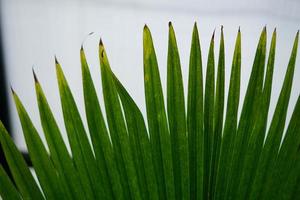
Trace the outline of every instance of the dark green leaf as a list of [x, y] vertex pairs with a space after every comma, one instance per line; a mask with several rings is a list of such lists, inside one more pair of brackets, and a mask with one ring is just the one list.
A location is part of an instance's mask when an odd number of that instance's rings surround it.
[[12, 175], [20, 193], [24, 199], [44, 199], [44, 198], [27, 165], [22, 155], [15, 145], [12, 140], [8, 134], [1, 121], [0, 122], [0, 141], [7, 161]]
[[179, 55], [174, 30], [170, 21], [169, 26], [169, 39], [167, 73], [167, 107], [168, 113], [169, 127], [171, 139], [173, 162], [175, 189], [176, 199], [189, 199], [189, 171], [188, 148], [188, 140], [186, 130], [186, 122], [185, 107], [183, 85]]
[[247, 89], [239, 122], [237, 133], [234, 142], [232, 158], [229, 174], [229, 180], [227, 192], [228, 198], [232, 199], [236, 193], [240, 180], [242, 171], [242, 165], [244, 161], [245, 157], [244, 156], [246, 152], [250, 136], [253, 129], [259, 108], [260, 98], [263, 85], [264, 74], [266, 51], [266, 28], [264, 28], [261, 34], [260, 39], [258, 44], [250, 78]]
[[[287, 169], [289, 173], [286, 174], [287, 177], [285, 177], [285, 182], [282, 182], [279, 186], [279, 190], [277, 191], [276, 192], [275, 198], [279, 200], [284, 199], [292, 199], [290, 200], [298, 199], [299, 191], [300, 175], [299, 170], [300, 172], [300, 158], [299, 154], [300, 152], [299, 145], [296, 154], [295, 152], [289, 157], [293, 159], [291, 160], [289, 160], [289, 165], [291, 162], [291, 167]], [[274, 194], [268, 194], [268, 196], [272, 196]], [[299, 126], [297, 131], [298, 133], [299, 131]]]
[[190, 186], [190, 199], [203, 199], [203, 179], [204, 157], [204, 153], [203, 148], [204, 148], [203, 125], [203, 87], [202, 66], [202, 62], [200, 45], [198, 31], [196, 23], [195, 22], [192, 37], [191, 50], [190, 55], [189, 74], [188, 89], [187, 122], [188, 138], [189, 148]]
[[80, 179], [87, 199], [102, 198], [106, 196], [103, 189], [101, 181], [100, 172], [97, 167], [95, 159], [89, 142], [78, 110], [72, 94], [59, 63], [56, 60], [56, 71], [60, 94], [65, 125], [71, 148], [73, 156], [74, 161], [79, 174]]
[[214, 47], [214, 37], [215, 31], [211, 39], [208, 56], [207, 65], [206, 77], [205, 84], [204, 109], [204, 184], [204, 197], [202, 198], [206, 199], [209, 198], [209, 180], [211, 171], [211, 167], [213, 147], [214, 122], [213, 120], [214, 106], [215, 78], [215, 74]]
[[44, 194], [47, 199], [54, 199], [61, 198], [63, 193], [62, 192], [60, 179], [59, 178], [48, 153], [39, 136], [39, 135], [21, 102], [18, 96], [13, 91], [13, 95], [21, 123], [26, 143], [30, 157], [32, 162], [40, 184], [43, 190]]
[[210, 170], [211, 168], [209, 184], [210, 186], [209, 190], [210, 198], [214, 198], [215, 187], [216, 181], [216, 177], [217, 171], [220, 152], [220, 149], [222, 137], [223, 124], [224, 106], [224, 97], [225, 87], [224, 89], [225, 81], [225, 57], [224, 42], [223, 25], [221, 28], [221, 33], [219, 53], [218, 67], [217, 76], [216, 90], [214, 106], [214, 128], [212, 142], [212, 156]]
[[4, 200], [21, 200], [21, 197], [19, 193], [13, 184], [3, 168], [1, 164], [0, 166], [0, 198], [2, 198]]
[[297, 52], [298, 44], [299, 32], [298, 32], [295, 39], [292, 51], [286, 73], [285, 77], [277, 104], [275, 110], [273, 117], [267, 137], [258, 165], [258, 167], [253, 186], [252, 193], [251, 197], [256, 198], [263, 197], [268, 194], [264, 192], [263, 187], [265, 181], [269, 179], [272, 174], [272, 170], [275, 163], [274, 163], [277, 157], [280, 145], [282, 138], [283, 131], [285, 126], [285, 122], [286, 118], [288, 105], [292, 86], [294, 72]]
[[299, 166], [298, 162], [300, 161], [299, 159], [300, 133], [300, 96], [299, 96], [290, 121], [289, 125], [287, 129], [286, 134], [274, 167], [272, 176], [268, 179], [269, 180], [265, 183], [272, 186], [269, 188], [265, 188], [271, 193], [267, 194], [269, 198], [280, 198], [287, 199], [287, 195], [288, 196], [292, 194], [295, 186], [299, 187], [299, 182], [296, 180], [300, 177]]
[[226, 188], [228, 180], [228, 173], [230, 169], [230, 162], [232, 158], [233, 144], [236, 135], [237, 127], [237, 119], [239, 103], [240, 93], [241, 64], [241, 34], [239, 29], [236, 40], [235, 47], [232, 64], [230, 82], [228, 96], [227, 104], [227, 108], [224, 127], [222, 138], [218, 169], [217, 173], [215, 193], [215, 199], [225, 199]]
[[237, 194], [236, 199], [242, 199], [246, 198], [250, 191], [253, 181], [253, 177], [255, 174], [261, 151], [262, 150], [265, 137], [266, 128], [271, 94], [273, 73], [274, 67], [275, 56], [276, 40], [276, 29], [273, 33], [267, 67], [267, 71], [261, 98], [259, 111], [260, 111], [257, 115], [255, 125], [253, 130], [250, 136], [245, 158], [242, 171], [241, 180], [238, 188], [236, 194]]
[[141, 112], [133, 100], [118, 79], [114, 76], [115, 85], [116, 85], [124, 110], [131, 146], [134, 150], [133, 151], [135, 156], [135, 160], [139, 176], [140, 184], [146, 186], [141, 188], [144, 194], [142, 194], [144, 199], [151, 199], [149, 200], [159, 199], [157, 180], [156, 179], [153, 162], [153, 158], [151, 150], [151, 146], [150, 142], [143, 117]]

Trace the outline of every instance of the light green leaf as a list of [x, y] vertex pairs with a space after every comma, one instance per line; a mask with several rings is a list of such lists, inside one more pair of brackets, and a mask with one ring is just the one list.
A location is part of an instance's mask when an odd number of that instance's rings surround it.
[[134, 164], [132, 151], [130, 147], [129, 139], [119, 99], [112, 75], [106, 52], [103, 45], [102, 41], [100, 41], [99, 52], [100, 61], [103, 92], [107, 118], [110, 132], [114, 148], [115, 147], [119, 147], [115, 152], [121, 156], [122, 163], [120, 159], [119, 161], [121, 165], [119, 169], [123, 170], [125, 181], [127, 181], [130, 193], [130, 198], [135, 199], [141, 199], [141, 193], [140, 188], [138, 183], [138, 179], [136, 171]]
[[60, 94], [65, 125], [71, 148], [74, 161], [77, 168], [82, 185], [87, 199], [103, 198], [107, 195], [104, 192], [102, 180], [100, 176], [100, 172], [97, 167], [95, 159], [89, 142], [78, 110], [72, 94], [64, 75], [60, 65], [56, 59], [56, 71]]
[[159, 187], [160, 199], [175, 199], [175, 192], [173, 172], [172, 155], [171, 145], [170, 138], [167, 121], [163, 95], [160, 77], [154, 48], [150, 31], [145, 24], [143, 35], [143, 46], [144, 68], [144, 75], [145, 93], [148, 122], [150, 138], [154, 159], [155, 169], [157, 176], [158, 183]]
[[80, 52], [83, 83], [84, 100], [85, 104], [86, 114], [87, 119], [90, 133], [99, 170], [100, 170], [102, 179], [104, 179], [104, 187], [111, 198], [113, 197], [116, 199], [124, 199], [123, 189], [118, 170], [113, 148], [109, 138], [108, 132], [105, 124], [100, 106], [96, 92], [85, 56], [83, 48], [81, 48]]
[[58, 173], [64, 189], [64, 195], [71, 199], [81, 199], [85, 198], [81, 183], [78, 176], [77, 170], [76, 170], [72, 159], [68, 152], [65, 144], [62, 138], [62, 136], [51, 110], [40, 84], [34, 72], [35, 86], [37, 99], [41, 121], [44, 132], [51, 155], [51, 158]]

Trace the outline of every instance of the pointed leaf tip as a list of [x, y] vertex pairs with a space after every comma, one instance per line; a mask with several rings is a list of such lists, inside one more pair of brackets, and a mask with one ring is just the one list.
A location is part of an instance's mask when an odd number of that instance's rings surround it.
[[148, 29], [148, 27], [146, 23], [144, 26], [144, 30]]
[[10, 89], [11, 87], [11, 91], [14, 96], [15, 92], [13, 88], [12, 87], [11, 85]]
[[214, 40], [215, 34], [215, 29], [214, 29], [211, 40]]
[[80, 52], [81, 51], [83, 51], [83, 44], [81, 44]]
[[241, 32], [240, 29], [240, 25], [238, 28], [238, 32], [240, 33]]
[[194, 25], [194, 29], [197, 28], [197, 22], [195, 20]]
[[150, 31], [149, 26], [148, 28], [147, 24], [144, 25], [143, 34], [148, 33], [146, 34], [151, 34]]
[[57, 59], [56, 55], [54, 56], [55, 60], [55, 64], [58, 65], [59, 63]]
[[268, 31], [266, 29], [266, 24], [263, 29], [263, 33], [264, 32]]
[[198, 22], [194, 22], [193, 31], [194, 33], [194, 31], [198, 32], [197, 23]]
[[32, 68], [33, 75], [35, 83], [38, 83], [39, 82], [37, 78], [36, 74], [34, 70], [34, 68]]
[[99, 47], [100, 47], [99, 51], [100, 49], [100, 55], [103, 59], [104, 55], [104, 45], [102, 40], [100, 37]]
[[224, 28], [222, 24], [221, 26], [221, 31], [223, 31], [223, 27]]
[[170, 27], [172, 26], [172, 22], [170, 20], [168, 23], [169, 28]]

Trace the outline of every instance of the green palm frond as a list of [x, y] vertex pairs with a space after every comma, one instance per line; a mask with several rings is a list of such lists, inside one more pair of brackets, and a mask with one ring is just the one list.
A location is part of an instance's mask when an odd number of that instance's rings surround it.
[[[267, 51], [267, 30], [263, 28], [257, 47], [244, 101], [240, 103], [241, 59], [241, 31], [238, 29], [232, 62], [229, 84], [229, 90], [225, 92], [225, 44], [222, 26], [219, 48], [218, 59], [215, 59], [214, 50], [215, 43], [214, 32], [211, 39], [206, 67], [206, 77], [203, 79], [203, 65], [198, 30], [195, 23], [192, 35], [187, 93], [184, 90], [180, 58], [173, 26], [169, 22], [169, 33], [167, 67], [167, 90], [165, 102], [155, 50], [149, 28], [145, 25], [143, 33], [144, 85], [147, 116], [145, 120], [139, 108], [125, 88], [112, 71], [102, 40], [99, 44], [99, 57], [106, 117], [102, 111], [83, 48], [80, 51], [84, 102], [88, 131], [84, 127], [83, 122], [60, 63], [55, 59], [56, 70], [63, 116], [71, 152], [69, 152], [41, 86], [34, 71], [35, 88], [41, 123], [47, 144], [43, 143], [27, 112], [17, 94], [12, 89], [12, 94], [17, 108], [29, 154], [37, 179], [34, 178], [24, 159], [0, 121], [0, 140], [12, 177], [10, 178], [0, 164], [0, 198], [5, 199], [141, 199], [145, 200], [166, 199], [207, 199], [212, 200], [235, 199], [297, 199], [300, 194], [300, 96], [297, 101], [290, 122], [286, 121], [295, 67], [299, 36], [297, 32], [282, 87], [269, 129], [267, 125], [271, 97], [276, 45], [276, 30], [274, 30], [269, 51]], [[241, 106], [241, 116], [237, 114]]]

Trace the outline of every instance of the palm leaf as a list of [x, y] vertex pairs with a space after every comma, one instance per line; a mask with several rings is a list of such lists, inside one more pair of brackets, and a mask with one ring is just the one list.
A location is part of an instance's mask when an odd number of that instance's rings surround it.
[[144, 73], [145, 95], [147, 111], [149, 131], [152, 148], [154, 159], [155, 168], [157, 176], [158, 182], [159, 187], [160, 199], [175, 199], [175, 193], [174, 180], [172, 159], [172, 155], [171, 144], [166, 115], [164, 104], [164, 100], [163, 96], [162, 89], [154, 47], [152, 41], [152, 37], [150, 31], [146, 25], [144, 28], [143, 40], [144, 48]]
[[132, 151], [129, 140], [128, 134], [126, 128], [124, 119], [117, 91], [110, 68], [110, 67], [102, 41], [100, 39], [99, 52], [103, 88], [104, 102], [105, 100], [106, 113], [109, 127], [112, 138], [113, 145], [119, 149], [115, 152], [120, 155], [121, 164], [119, 169], [123, 171], [125, 181], [128, 186], [130, 194], [130, 198], [136, 199], [140, 199], [141, 197], [136, 170], [134, 164]]
[[93, 83], [83, 48], [81, 48], [80, 53], [81, 56], [82, 74], [84, 95], [86, 112], [86, 116], [88, 123], [90, 133], [97, 164], [101, 174], [101, 176], [104, 180], [104, 186], [107, 193], [111, 196], [113, 196], [117, 199], [123, 199], [124, 197], [120, 175], [118, 170], [112, 145], [110, 141], [108, 131], [106, 127], [99, 103], [95, 88]]
[[214, 198], [215, 187], [216, 183], [216, 177], [220, 152], [222, 138], [223, 122], [224, 108], [225, 76], [225, 57], [224, 42], [223, 25], [221, 28], [221, 33], [218, 64], [217, 75], [216, 90], [214, 106], [214, 127], [213, 136], [211, 162], [210, 168], [211, 170], [209, 180], [209, 184], [210, 188], [209, 189], [209, 193], [211, 198]]
[[[86, 131], [71, 90], [60, 65], [56, 59], [56, 70], [63, 116], [71, 152], [67, 148], [42, 88], [34, 72], [35, 86], [41, 124], [46, 140], [44, 144], [17, 94], [13, 90], [13, 95], [29, 153], [37, 179], [34, 179], [22, 155], [8, 134], [2, 123], [0, 123], [0, 142], [11, 173], [6, 173], [0, 164], [0, 194], [2, 199], [143, 199], [149, 200], [168, 199], [212, 199], [216, 200], [231, 199], [297, 199], [300, 193], [300, 96], [299, 96], [290, 121], [286, 121], [288, 107], [292, 90], [299, 36], [299, 31], [295, 39], [285, 77], [269, 129], [267, 125], [272, 90], [277, 32], [273, 32], [268, 58], [266, 63], [267, 34], [266, 27], [262, 32], [258, 43], [249, 81], [240, 116], [238, 118], [238, 110], [240, 102], [241, 61], [241, 31], [237, 33], [230, 75], [229, 90], [225, 92], [225, 47], [223, 27], [221, 29], [217, 67], [215, 65], [214, 32], [209, 45], [205, 82], [204, 86], [202, 70], [202, 59], [199, 35], [196, 22], [193, 29], [189, 65], [188, 89], [185, 95], [178, 47], [173, 26], [169, 22], [169, 32], [167, 66], [166, 103], [165, 105], [159, 70], [152, 38], [149, 28], [145, 25], [143, 32], [144, 81], [147, 118], [146, 120], [137, 104], [113, 72], [101, 39], [99, 46], [99, 54], [103, 96], [106, 116], [103, 116], [102, 111], [83, 48], [81, 47], [80, 54], [84, 102], [88, 132]], [[227, 95], [227, 107], [224, 111], [225, 97]]]
[[[15, 183], [16, 184], [19, 191], [23, 198], [31, 199], [44, 199], [44, 198], [28, 167], [21, 153], [20, 153], [10, 137], [2, 123], [1, 121], [0, 123], [0, 141], [7, 161]], [[2, 175], [5, 176], [5, 174]]]
[[188, 141], [186, 129], [186, 120], [185, 107], [183, 85], [179, 55], [177, 46], [176, 41], [174, 30], [171, 23], [169, 23], [169, 45], [168, 49], [167, 84], [167, 103], [168, 113], [169, 127], [171, 139], [174, 176], [175, 188], [175, 194], [177, 199], [189, 199], [189, 172], [188, 149]]
[[229, 180], [226, 192], [227, 192], [229, 199], [233, 198], [237, 190], [235, 189], [238, 187], [240, 179], [242, 166], [241, 166], [244, 161], [245, 157], [246, 148], [248, 144], [250, 135], [255, 123], [256, 116], [258, 111], [258, 105], [260, 101], [260, 97], [263, 83], [264, 68], [265, 64], [266, 44], [266, 28], [264, 28], [261, 34], [257, 49], [247, 90], [241, 114], [235, 139], [234, 140], [231, 164], [229, 172]]
[[1, 184], [0, 190], [0, 194], [3, 200], [7, 200], [12, 199], [21, 200], [21, 197], [19, 193], [15, 187], [12, 182], [9, 178], [2, 166], [1, 164], [0, 166], [0, 186]]
[[237, 198], [246, 198], [247, 194], [248, 194], [252, 184], [253, 180], [252, 178], [255, 174], [257, 167], [257, 165], [263, 145], [265, 137], [265, 134], [268, 116], [272, 83], [275, 56], [276, 38], [276, 29], [273, 33], [268, 61], [267, 67], [267, 71], [261, 97], [259, 108], [260, 111], [257, 116], [256, 122], [249, 139], [249, 143], [246, 152], [246, 157], [243, 164], [242, 174], [237, 192]]
[[281, 91], [275, 110], [266, 141], [261, 154], [256, 175], [254, 180], [253, 193], [256, 193], [255, 198], [258, 194], [263, 196], [268, 194], [263, 191], [263, 183], [267, 180], [271, 178], [270, 176], [272, 173], [272, 167], [276, 159], [279, 149], [285, 124], [286, 117], [289, 100], [290, 97], [293, 78], [298, 45], [299, 32], [298, 32], [295, 39], [291, 55], [285, 76], [284, 82]]
[[228, 174], [230, 169], [230, 162], [232, 158], [233, 144], [236, 134], [237, 128], [238, 114], [238, 110], [240, 94], [240, 84], [241, 62], [241, 33], [239, 29], [236, 40], [235, 47], [232, 64], [230, 82], [228, 95], [226, 116], [225, 117], [225, 123], [222, 137], [218, 169], [216, 176], [215, 199], [224, 199], [227, 185], [228, 178]]
[[[279, 197], [285, 198], [293, 193], [293, 190], [297, 190], [299, 176], [299, 172], [296, 171], [299, 170], [299, 153], [300, 139], [299, 141], [300, 133], [299, 129], [300, 125], [300, 99], [299, 96], [288, 127], [286, 133], [282, 146], [278, 155], [276, 159], [275, 170], [272, 170], [272, 175], [267, 184], [273, 184], [271, 188], [267, 188], [270, 193], [269, 195], [271, 198], [279, 195]], [[280, 184], [285, 183], [283, 187]], [[295, 167], [292, 166], [295, 165]]]
[[64, 75], [60, 65], [56, 59], [56, 70], [62, 106], [63, 113], [66, 129], [70, 143], [71, 149], [75, 164], [78, 170], [80, 179], [82, 183], [85, 195], [87, 199], [92, 199], [104, 195], [102, 184], [99, 182], [103, 180], [100, 177], [100, 173], [97, 167], [95, 159], [83, 125], [81, 118], [70, 89]]
[[188, 92], [187, 115], [187, 129], [188, 133], [189, 153], [189, 162], [190, 184], [190, 199], [201, 199], [203, 195], [204, 159], [204, 144], [203, 121], [203, 87], [202, 66], [202, 62], [200, 45], [197, 25], [195, 22], [192, 37], [191, 48], [189, 70]]
[[214, 113], [215, 83], [215, 75], [214, 47], [214, 38], [215, 32], [214, 30], [210, 43], [207, 63], [207, 67], [205, 84], [204, 107], [204, 175], [203, 189], [204, 194], [203, 198], [205, 199], [209, 198], [209, 186], [210, 182], [209, 181], [212, 168], [211, 169], [212, 158], [214, 135], [214, 120], [213, 122], [214, 117]]
[[62, 138], [61, 133], [51, 111], [43, 91], [35, 73], [33, 71], [35, 82], [36, 93], [40, 116], [42, 125], [47, 142], [50, 152], [53, 163], [58, 173], [61, 178], [62, 186], [64, 187], [64, 191], [68, 196], [70, 198], [75, 199], [79, 199], [84, 198], [81, 182], [76, 175], [77, 171], [75, 168], [73, 161], [67, 150], [66, 146]]
[[30, 119], [17, 94], [13, 90], [13, 95], [21, 123], [25, 139], [29, 154], [38, 177], [40, 183], [46, 198], [52, 199], [53, 198], [58, 198], [62, 196], [61, 181], [59, 181], [59, 178], [56, 173], [55, 169], [46, 149], [41, 140], [35, 128]]
[[114, 74], [114, 81], [118, 91], [124, 110], [129, 135], [132, 149], [135, 154], [135, 158], [136, 168], [138, 172], [139, 178], [139, 184], [146, 186], [141, 188], [142, 192], [143, 199], [157, 199], [159, 198], [157, 182], [154, 169], [152, 152], [151, 151], [151, 146], [147, 131], [143, 117], [141, 112], [131, 97], [124, 87]]

